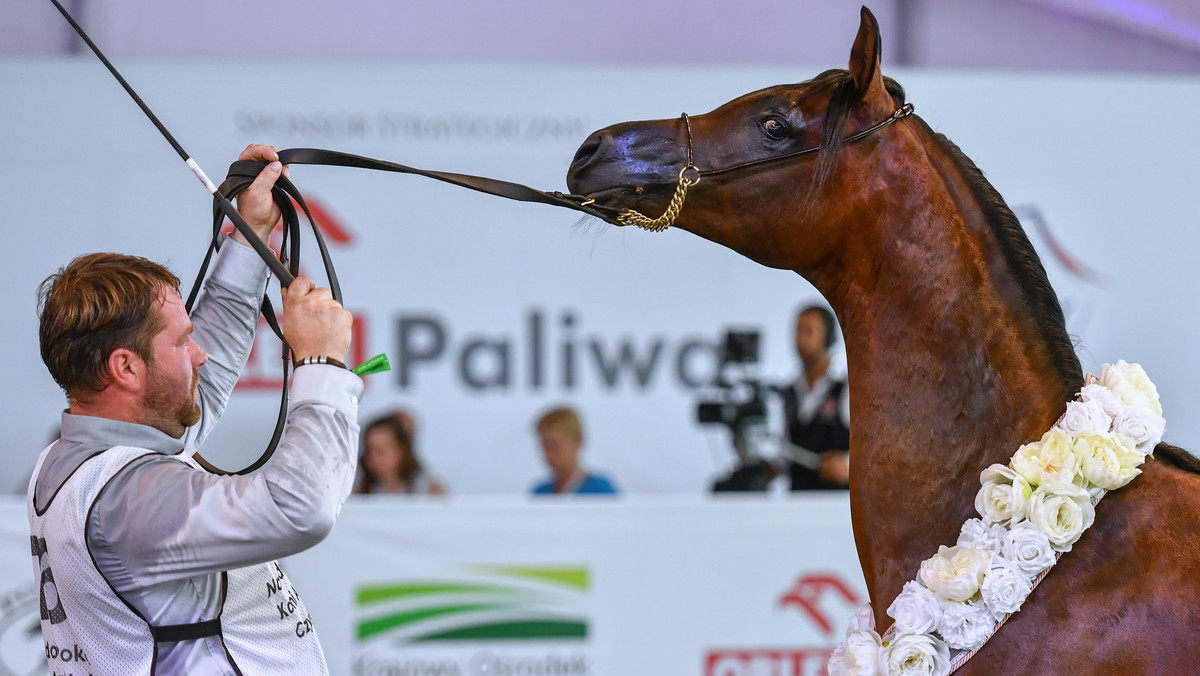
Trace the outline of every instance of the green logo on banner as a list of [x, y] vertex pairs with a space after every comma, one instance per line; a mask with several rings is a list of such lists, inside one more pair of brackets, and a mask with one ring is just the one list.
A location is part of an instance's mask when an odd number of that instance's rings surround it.
[[359, 586], [356, 601], [359, 614], [356, 639], [361, 643], [387, 637], [401, 644], [477, 641], [582, 640], [588, 637], [588, 624], [583, 611], [589, 589], [589, 571], [582, 567], [531, 567], [494, 566], [477, 569], [450, 580], [414, 580]]

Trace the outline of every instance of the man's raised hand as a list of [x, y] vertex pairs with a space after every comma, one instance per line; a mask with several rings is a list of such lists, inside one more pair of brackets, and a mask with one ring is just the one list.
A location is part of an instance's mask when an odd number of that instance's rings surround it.
[[[272, 231], [279, 220], [282, 212], [272, 199], [271, 190], [280, 175], [288, 176], [288, 169], [280, 163], [277, 149], [273, 146], [250, 144], [239, 156], [238, 160], [252, 160], [268, 163], [252, 184], [237, 196], [236, 200], [238, 212], [262, 241], [267, 242]], [[232, 237], [243, 243], [248, 243], [242, 234], [235, 230]]]

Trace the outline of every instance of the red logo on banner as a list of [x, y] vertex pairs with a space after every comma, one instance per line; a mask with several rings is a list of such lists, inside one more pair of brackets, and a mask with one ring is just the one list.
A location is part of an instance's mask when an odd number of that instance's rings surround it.
[[[242, 390], [282, 389], [282, 348], [279, 340], [270, 329], [265, 320], [260, 317], [256, 335], [246, 367], [235, 389]], [[314, 224], [329, 244], [338, 247], [352, 245], [353, 235], [318, 199], [307, 197], [306, 202], [312, 215]], [[351, 349], [346, 361], [350, 367], [365, 360], [366, 317], [354, 312]], [[278, 253], [282, 244], [282, 230], [276, 227], [271, 236], [269, 246]], [[233, 225], [227, 221], [221, 232], [226, 234], [232, 231]], [[306, 220], [298, 204], [292, 199], [293, 205], [300, 214], [302, 223]], [[306, 276], [305, 266], [301, 265], [300, 274]], [[275, 307], [276, 313], [281, 316], [281, 308]], [[311, 262], [311, 254], [303, 259]]]
[[859, 596], [835, 574], [819, 574], [815, 575], [804, 575], [798, 579], [795, 585], [780, 598], [779, 603], [781, 607], [795, 606], [815, 623], [826, 636], [832, 635], [834, 631], [831, 621], [818, 605], [821, 598], [831, 591], [842, 598], [846, 602], [857, 607], [859, 603]]
[[826, 674], [828, 661], [833, 651], [831, 648], [820, 648], [798, 649], [784, 648], [786, 649], [735, 649], [713, 650], [708, 653], [705, 660], [704, 676], [813, 676]]

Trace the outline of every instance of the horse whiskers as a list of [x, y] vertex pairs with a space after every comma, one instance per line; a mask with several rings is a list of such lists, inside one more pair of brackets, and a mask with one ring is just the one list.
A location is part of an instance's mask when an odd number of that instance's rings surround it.
[[[610, 225], [605, 221], [599, 217], [588, 214], [583, 214], [575, 221], [571, 227], [572, 231], [579, 234], [584, 234], [590, 231], [593, 224], [598, 223], [605, 225]], [[604, 232], [605, 228], [601, 228], [600, 232]]]

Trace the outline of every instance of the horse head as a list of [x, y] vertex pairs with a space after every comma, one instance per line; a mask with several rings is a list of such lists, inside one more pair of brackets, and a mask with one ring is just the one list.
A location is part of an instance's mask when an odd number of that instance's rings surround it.
[[[847, 70], [830, 70], [806, 82], [763, 89], [735, 99], [706, 114], [663, 120], [621, 123], [594, 132], [579, 149], [568, 172], [568, 186], [573, 193], [595, 199], [598, 205], [653, 215], [667, 211], [681, 181], [691, 183], [674, 225], [731, 248], [763, 265], [806, 272], [844, 245], [857, 213], [870, 208], [869, 177], [885, 159], [874, 151], [882, 136], [872, 129], [892, 120], [903, 105], [903, 89], [880, 73], [880, 30], [872, 13], [864, 7]], [[852, 143], [842, 143], [865, 131], [871, 131]]]

